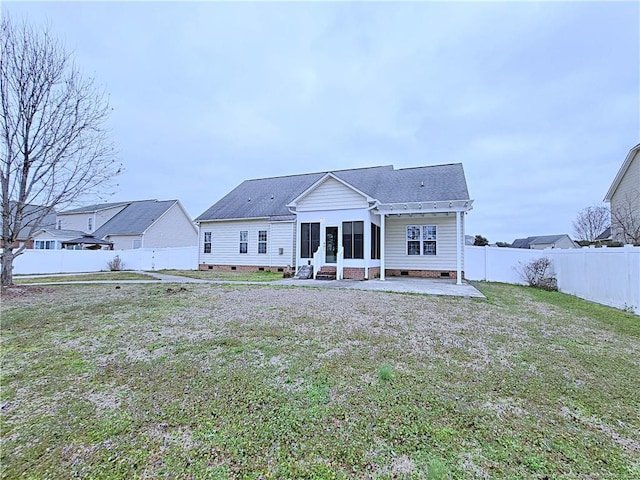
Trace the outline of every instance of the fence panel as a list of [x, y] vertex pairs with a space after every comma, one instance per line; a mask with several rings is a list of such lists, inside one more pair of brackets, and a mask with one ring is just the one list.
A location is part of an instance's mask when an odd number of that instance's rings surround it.
[[190, 247], [124, 250], [116, 251], [99, 250], [95, 251], [83, 250], [42, 250], [28, 249], [14, 259], [14, 274], [31, 274], [70, 273], [104, 271], [109, 269], [108, 264], [116, 255], [120, 257], [124, 264], [124, 269], [131, 270], [187, 269], [192, 270], [198, 269], [198, 256], [197, 247]]
[[495, 247], [485, 247], [465, 246], [465, 277], [470, 280], [482, 280], [521, 284], [525, 283], [518, 273], [518, 266], [541, 257], [547, 257], [552, 260], [558, 283], [559, 291], [602, 304], [630, 310], [640, 315], [640, 247], [563, 249], [532, 250]]

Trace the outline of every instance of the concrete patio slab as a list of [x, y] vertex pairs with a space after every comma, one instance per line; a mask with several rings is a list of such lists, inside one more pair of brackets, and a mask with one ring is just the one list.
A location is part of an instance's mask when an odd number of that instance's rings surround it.
[[375, 279], [366, 281], [348, 280], [318, 280], [282, 279], [270, 283], [274, 285], [280, 285], [303, 286], [321, 288], [335, 288], [365, 290], [406, 293], [412, 293], [432, 295], [458, 296], [462, 297], [485, 298], [483, 294], [470, 284], [465, 281], [459, 286], [454, 279], [436, 279], [408, 277], [388, 277], [384, 280]]

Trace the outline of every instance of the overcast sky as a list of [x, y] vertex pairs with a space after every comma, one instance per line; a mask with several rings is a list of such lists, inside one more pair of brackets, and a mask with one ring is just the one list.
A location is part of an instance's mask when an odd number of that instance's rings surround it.
[[20, 3], [2, 2], [2, 12], [38, 25], [48, 25], [64, 41], [82, 72], [93, 77], [110, 95], [112, 136], [125, 169], [112, 201], [147, 199], [179, 199], [193, 219], [245, 179], [389, 164], [397, 168], [462, 162], [474, 208], [467, 216], [467, 234], [483, 234], [493, 243], [531, 235], [572, 233], [572, 222], [580, 209], [601, 202], [629, 150], [640, 141], [640, 4], [636, 2], [504, 2], [312, 3], [306, 2], [258, 3], [129, 3]]

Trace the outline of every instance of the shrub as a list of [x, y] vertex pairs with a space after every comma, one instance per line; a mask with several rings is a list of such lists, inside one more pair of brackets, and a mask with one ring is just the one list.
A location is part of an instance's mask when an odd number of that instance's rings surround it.
[[557, 280], [553, 271], [553, 265], [551, 261], [548, 257], [543, 257], [533, 260], [526, 264], [519, 262], [518, 265], [517, 270], [523, 280], [530, 286], [546, 290], [553, 291], [557, 290]]
[[120, 271], [124, 269], [124, 263], [121, 258], [117, 255], [110, 261], [106, 263], [110, 271]]

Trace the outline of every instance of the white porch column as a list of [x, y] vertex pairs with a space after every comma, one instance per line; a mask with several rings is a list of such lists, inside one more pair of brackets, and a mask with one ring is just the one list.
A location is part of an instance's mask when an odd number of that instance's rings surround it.
[[386, 216], [384, 212], [381, 212], [380, 229], [380, 277], [379, 275], [380, 280], [385, 280], [385, 252], [386, 248], [385, 241], [385, 218]]
[[456, 257], [457, 261], [456, 280], [456, 284], [461, 285], [462, 283], [462, 249], [461, 218], [462, 212], [458, 211], [456, 213]]

